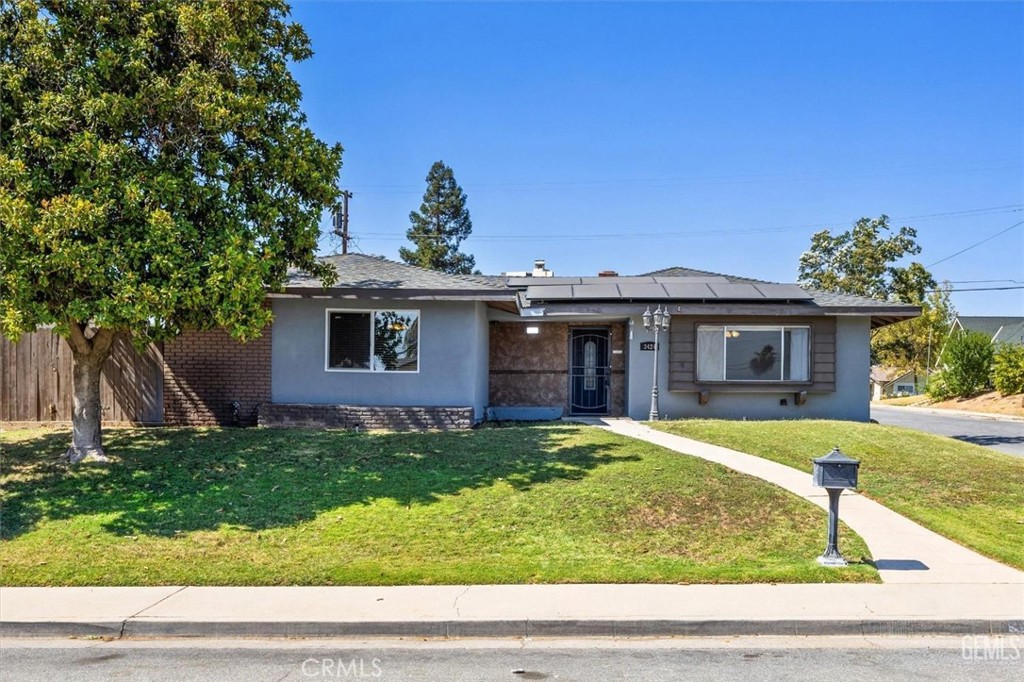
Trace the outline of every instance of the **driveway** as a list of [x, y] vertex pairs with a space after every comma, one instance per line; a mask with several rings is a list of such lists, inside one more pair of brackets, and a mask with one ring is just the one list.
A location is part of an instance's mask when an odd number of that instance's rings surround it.
[[871, 417], [882, 424], [904, 427], [954, 438], [986, 447], [1008, 454], [1024, 457], [1024, 421], [992, 418], [957, 414], [952, 411], [946, 411], [940, 414], [936, 411], [894, 406], [883, 406], [871, 404]]

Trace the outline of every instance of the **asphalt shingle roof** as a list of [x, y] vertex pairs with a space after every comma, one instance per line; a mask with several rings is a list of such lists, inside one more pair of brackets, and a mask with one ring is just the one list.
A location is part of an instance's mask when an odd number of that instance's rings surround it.
[[684, 267], [671, 267], [651, 272], [645, 273], [641, 276], [670, 277], [699, 277], [726, 278], [729, 282], [740, 283], [771, 283], [764, 280], [742, 277], [726, 274]]
[[1010, 316], [959, 316], [957, 319], [962, 327], [968, 331], [979, 331], [991, 337], [999, 333], [998, 341], [1010, 341], [1016, 334], [1016, 341], [1020, 343], [1020, 327], [1024, 327], [1024, 317]]
[[[908, 308], [908, 304], [842, 293], [822, 291], [808, 287], [800, 287], [812, 295], [814, 303], [821, 307], [830, 308], [843, 308], [867, 306], [874, 308]], [[734, 283], [775, 283], [762, 280], [683, 267], [671, 267], [645, 274], [649, 276], [670, 277], [723, 277]]]
[[903, 308], [914, 307], [909, 304], [901, 302], [884, 300], [849, 294], [823, 291], [805, 287], [801, 287], [813, 295], [813, 302], [822, 307], [850, 307], [865, 306], [877, 308]]
[[[472, 275], [454, 275], [389, 260], [382, 257], [362, 254], [347, 254], [324, 257], [320, 260], [334, 266], [338, 274], [338, 280], [331, 288], [338, 289], [366, 289], [421, 290], [460, 292], [487, 290], [497, 292], [508, 291], [504, 284], [504, 278]], [[286, 288], [318, 288], [322, 286], [319, 279], [299, 271], [292, 271], [286, 284]]]
[[[389, 260], [382, 257], [362, 254], [326, 256], [323, 261], [334, 266], [339, 278], [331, 290], [391, 290], [396, 292], [414, 292], [444, 296], [482, 296], [489, 299], [529, 295], [533, 288], [539, 297], [545, 289], [552, 290], [556, 279], [508, 278], [504, 276], [469, 275], [452, 275]], [[671, 278], [706, 279], [711, 287], [725, 278], [728, 287], [742, 285], [747, 287], [760, 285], [781, 286], [775, 283], [682, 267], [673, 267], [638, 276], [588, 280], [589, 286], [614, 290], [616, 294], [598, 297], [612, 300], [642, 297], [637, 287], [648, 281], [671, 282]], [[916, 314], [916, 308], [900, 303], [838, 293], [820, 291], [804, 287], [812, 298], [804, 303], [839, 312], [861, 312], [896, 319]], [[322, 287], [320, 280], [302, 272], [293, 270], [286, 285], [288, 289], [318, 289]], [[628, 297], [617, 288], [622, 284], [632, 292]], [[719, 298], [731, 298], [724, 294]]]

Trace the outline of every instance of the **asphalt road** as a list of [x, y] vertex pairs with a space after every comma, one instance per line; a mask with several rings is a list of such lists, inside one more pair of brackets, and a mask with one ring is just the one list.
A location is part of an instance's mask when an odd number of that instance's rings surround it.
[[882, 424], [904, 427], [944, 436], [948, 436], [1010, 454], [1024, 457], [1024, 421], [1003, 421], [982, 417], [952, 414], [934, 414], [927, 412], [892, 406], [880, 406], [872, 404], [871, 409], [871, 417]]
[[194, 682], [320, 680], [393, 680], [432, 682], [548, 680], [592, 682], [623, 680], [657, 682], [738, 680], [758, 681], [826, 679], [1018, 681], [1023, 678], [1024, 637], [998, 637], [936, 638], [758, 638], [718, 640], [575, 640], [458, 642], [374, 642], [268, 641], [216, 642], [195, 641], [97, 642], [65, 641], [31, 642], [7, 640], [0, 644], [0, 679], [23, 681], [69, 679], [85, 682], [116, 680], [187, 680]]

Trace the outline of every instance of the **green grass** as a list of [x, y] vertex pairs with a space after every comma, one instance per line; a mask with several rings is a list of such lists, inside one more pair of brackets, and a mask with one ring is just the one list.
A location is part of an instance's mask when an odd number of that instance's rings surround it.
[[[824, 545], [825, 515], [821, 510], [784, 491], [725, 468], [590, 427], [557, 425], [439, 433], [356, 433], [336, 431], [251, 429], [146, 429], [106, 431], [106, 444], [115, 464], [68, 469], [54, 459], [64, 449], [67, 433], [37, 430], [11, 431], [3, 435], [0, 583], [8, 585], [276, 585], [615, 582], [778, 582], [877, 581], [877, 571], [865, 563], [841, 571], [821, 569], [813, 561]], [[868, 554], [862, 539], [846, 531], [843, 550], [849, 558]]]
[[860, 460], [859, 490], [873, 499], [936, 532], [999, 561], [1024, 569], [1024, 460], [961, 441], [902, 428], [849, 422], [808, 420], [757, 422], [749, 421], [693, 420], [650, 424], [661, 430], [753, 454], [811, 473], [811, 458], [826, 454], [837, 444], [844, 453]]

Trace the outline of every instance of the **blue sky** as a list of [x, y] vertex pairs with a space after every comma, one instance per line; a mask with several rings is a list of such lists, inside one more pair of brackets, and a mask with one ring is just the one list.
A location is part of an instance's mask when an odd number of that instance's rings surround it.
[[[298, 1], [292, 13], [312, 37], [315, 57], [295, 67], [311, 126], [322, 139], [346, 146], [341, 184], [353, 192], [350, 223], [356, 250], [395, 258], [424, 191], [426, 170], [439, 158], [451, 166], [468, 197], [475, 232], [463, 245], [485, 273], [527, 269], [540, 257], [559, 275], [589, 275], [610, 268], [629, 275], [676, 265], [780, 281], [795, 281], [799, 258], [817, 229], [847, 230], [858, 217], [888, 214], [894, 224], [916, 227], [924, 265], [959, 289], [1024, 285], [1024, 225], [955, 257], [942, 260], [1024, 219], [1024, 3], [358, 3]], [[953, 301], [962, 314], [1024, 314], [1024, 290], [957, 292]], [[338, 244], [324, 238], [325, 253]]]

